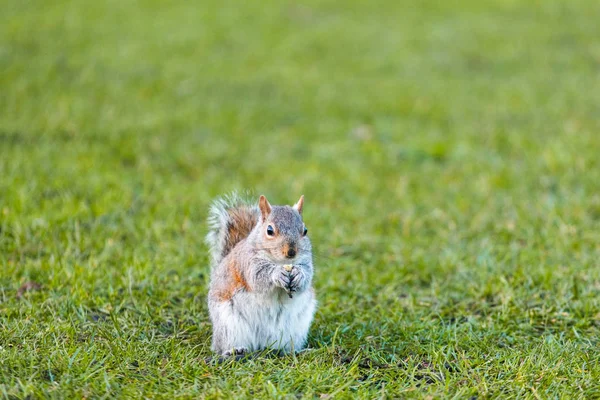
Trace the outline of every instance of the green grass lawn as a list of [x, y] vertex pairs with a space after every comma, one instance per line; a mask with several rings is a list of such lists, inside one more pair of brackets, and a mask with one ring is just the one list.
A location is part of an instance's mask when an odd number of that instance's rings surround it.
[[[191, 397], [230, 398], [595, 398], [600, 398], [600, 3], [596, 1], [521, 0], [293, 2], [267, 1], [56, 1], [4, 0], [0, 17], [0, 395], [7, 398]], [[210, 355], [210, 328], [205, 300], [209, 275], [204, 222], [211, 198], [235, 189], [266, 194], [273, 204], [289, 204], [305, 193], [305, 218], [315, 249], [315, 284], [320, 305], [309, 337], [310, 352], [279, 359], [265, 358], [208, 366], [203, 360]]]

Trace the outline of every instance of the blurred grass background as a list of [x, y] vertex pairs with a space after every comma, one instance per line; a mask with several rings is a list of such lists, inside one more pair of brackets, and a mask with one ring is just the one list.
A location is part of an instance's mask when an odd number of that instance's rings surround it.
[[[6, 398], [142, 397], [281, 398], [410, 397], [503, 398], [600, 397], [600, 263], [600, 161], [600, 3], [593, 1], [351, 1], [261, 2], [201, 1], [7, 1], [0, 12], [0, 392]], [[205, 299], [208, 277], [204, 219], [211, 198], [234, 189], [265, 193], [274, 204], [289, 204], [306, 194], [305, 218], [316, 252], [316, 285], [320, 306], [310, 337], [312, 352], [281, 360], [261, 359], [241, 364], [205, 365], [210, 336]]]

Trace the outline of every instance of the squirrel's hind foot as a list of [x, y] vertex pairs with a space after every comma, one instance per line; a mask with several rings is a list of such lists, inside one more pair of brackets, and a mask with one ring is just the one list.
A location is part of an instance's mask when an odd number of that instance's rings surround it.
[[251, 353], [245, 348], [235, 348], [226, 351], [222, 354], [208, 357], [204, 360], [206, 364], [220, 364], [229, 361], [239, 361], [244, 360], [250, 358]]
[[242, 357], [248, 354], [248, 350], [246, 348], [240, 347], [238, 348], [234, 348], [230, 350], [228, 350], [223, 353], [223, 357], [229, 357], [234, 356], [239, 357], [237, 356], [242, 356]]

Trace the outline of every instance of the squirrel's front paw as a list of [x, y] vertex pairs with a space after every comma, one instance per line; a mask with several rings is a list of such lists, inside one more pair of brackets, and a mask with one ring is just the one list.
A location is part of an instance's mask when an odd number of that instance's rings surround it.
[[301, 269], [295, 266], [290, 267], [292, 268], [282, 268], [279, 272], [277, 278], [277, 284], [288, 292], [291, 299], [292, 293], [300, 291], [303, 287], [304, 281], [305, 279]]

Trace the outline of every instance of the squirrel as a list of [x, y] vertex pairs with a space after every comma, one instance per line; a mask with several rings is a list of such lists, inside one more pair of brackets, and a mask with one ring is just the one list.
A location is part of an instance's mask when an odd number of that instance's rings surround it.
[[248, 202], [234, 193], [215, 200], [211, 205], [208, 218], [209, 231], [206, 237], [206, 242], [210, 249], [211, 263], [211, 273], [208, 297], [208, 306], [212, 329], [212, 350], [223, 357], [242, 356], [248, 353], [268, 349], [283, 353], [297, 352], [305, 348], [309, 329], [316, 307], [315, 293], [312, 287], [313, 269], [312, 248], [302, 216], [304, 201], [303, 194], [294, 206], [272, 206], [265, 196], [261, 195], [257, 204]]

